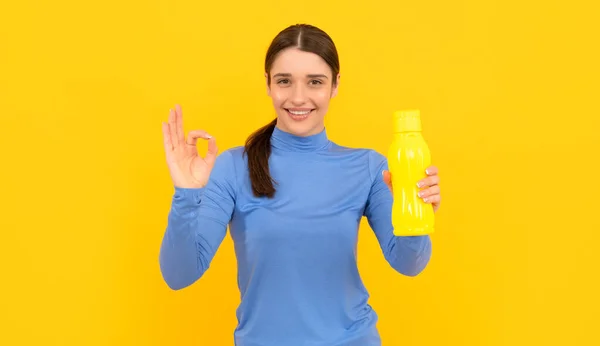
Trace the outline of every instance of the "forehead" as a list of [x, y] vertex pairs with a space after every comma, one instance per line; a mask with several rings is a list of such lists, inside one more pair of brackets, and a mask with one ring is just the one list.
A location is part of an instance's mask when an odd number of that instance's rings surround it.
[[300, 75], [317, 73], [329, 75], [331, 74], [330, 68], [327, 64], [321, 57], [314, 53], [302, 51], [296, 48], [289, 48], [280, 52], [273, 63], [271, 70], [271, 74], [284, 73], [298, 74]]

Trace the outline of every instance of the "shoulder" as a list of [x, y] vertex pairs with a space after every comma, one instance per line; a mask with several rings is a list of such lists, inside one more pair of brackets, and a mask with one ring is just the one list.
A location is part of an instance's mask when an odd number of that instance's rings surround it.
[[387, 163], [387, 157], [374, 149], [368, 148], [356, 148], [344, 146], [334, 143], [333, 144], [330, 151], [349, 155], [362, 159], [370, 166], [381, 166]]
[[216, 158], [214, 166], [212, 170], [211, 176], [217, 176], [224, 177], [234, 180], [236, 175], [240, 175], [238, 171], [244, 167], [243, 162], [243, 153], [244, 147], [240, 146], [227, 149], [219, 153]]
[[218, 156], [222, 156], [226, 157], [225, 159], [236, 161], [241, 160], [243, 160], [244, 154], [244, 146], [237, 146], [225, 150]]
[[367, 168], [372, 179], [382, 172], [382, 170], [387, 170], [388, 166], [387, 157], [374, 149], [361, 147], [356, 148], [340, 145], [333, 143], [330, 151], [350, 156], [354, 160], [362, 161], [366, 170]]
[[369, 163], [368, 166], [372, 181], [377, 178], [380, 177], [383, 171], [388, 169], [387, 157], [373, 149], [365, 149], [367, 153]]
[[225, 150], [218, 154], [217, 158], [217, 162], [222, 162], [233, 165], [234, 164], [238, 165], [240, 161], [244, 160], [244, 147], [242, 146], [237, 146]]

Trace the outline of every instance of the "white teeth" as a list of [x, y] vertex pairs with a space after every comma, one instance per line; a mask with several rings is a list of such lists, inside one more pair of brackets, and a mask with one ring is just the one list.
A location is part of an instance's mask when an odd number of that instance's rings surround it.
[[290, 113], [294, 115], [306, 115], [310, 113], [310, 111], [295, 111], [289, 110]]

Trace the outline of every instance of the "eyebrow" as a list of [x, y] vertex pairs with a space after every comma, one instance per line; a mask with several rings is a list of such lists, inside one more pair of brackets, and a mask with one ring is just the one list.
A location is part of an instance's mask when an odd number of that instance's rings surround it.
[[[326, 75], [322, 74], [307, 74], [306, 76], [309, 78], [323, 78], [327, 79], [328, 78]], [[274, 75], [273, 74], [273, 78], [278, 77], [290, 77], [293, 75], [290, 73], [278, 73]]]

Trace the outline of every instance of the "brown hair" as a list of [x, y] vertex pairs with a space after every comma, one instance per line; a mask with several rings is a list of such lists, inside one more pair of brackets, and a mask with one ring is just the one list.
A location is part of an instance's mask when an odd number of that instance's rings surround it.
[[[265, 66], [269, 86], [271, 81], [270, 71], [273, 63], [279, 53], [285, 49], [292, 47], [319, 55], [331, 68], [333, 86], [337, 82], [336, 78], [340, 70], [337, 50], [333, 41], [329, 35], [322, 30], [314, 26], [306, 24], [297, 24], [288, 27], [280, 32], [272, 41], [266, 53]], [[275, 118], [272, 122], [251, 134], [246, 141], [244, 153], [248, 153], [248, 164], [253, 193], [257, 197], [265, 196], [269, 198], [273, 197], [275, 193], [274, 181], [270, 174], [269, 167], [269, 159], [271, 152], [271, 137], [277, 122]]]

